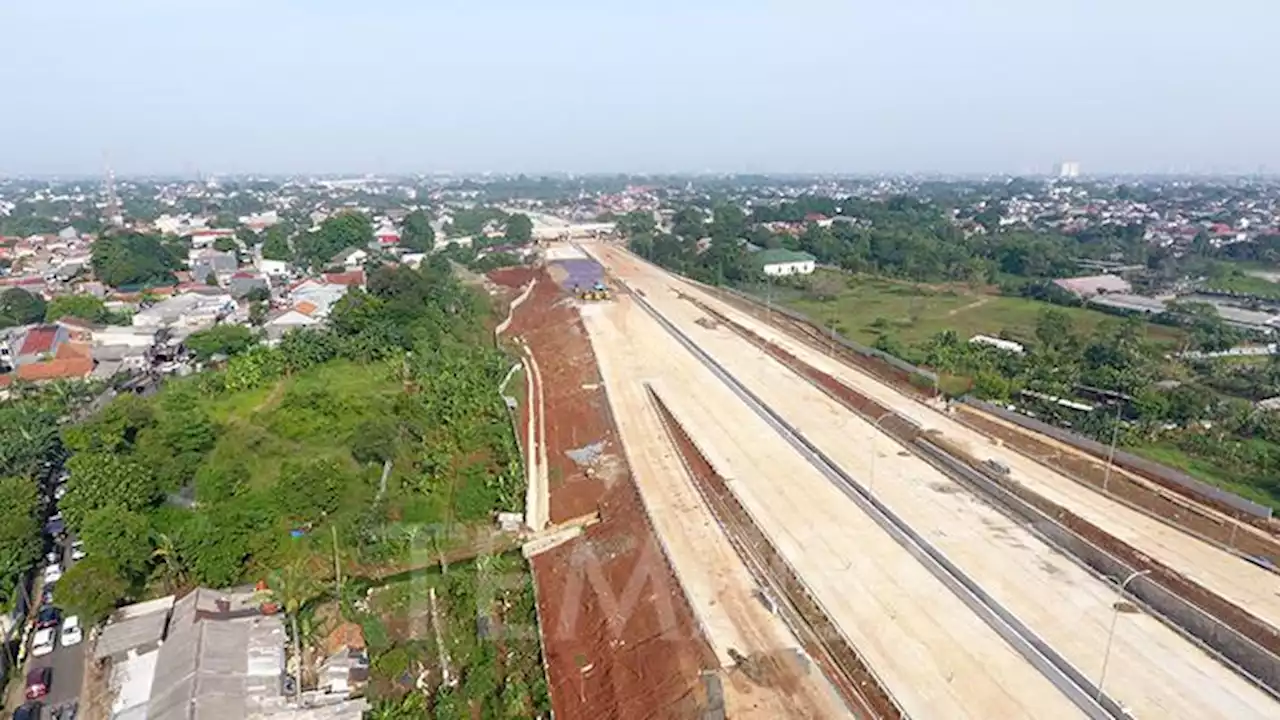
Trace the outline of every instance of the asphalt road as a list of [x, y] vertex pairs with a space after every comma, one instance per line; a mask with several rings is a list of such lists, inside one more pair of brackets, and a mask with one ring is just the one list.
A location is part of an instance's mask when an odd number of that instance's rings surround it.
[[[49, 694], [42, 701], [46, 707], [43, 717], [51, 717], [52, 708], [68, 701], [78, 699], [82, 688], [88, 628], [82, 628], [87, 637], [78, 644], [71, 647], [61, 647], [61, 628], [59, 628], [57, 643], [53, 652], [42, 657], [32, 657], [28, 654], [28, 660], [23, 677], [30, 669], [47, 666], [53, 668]], [[73, 563], [68, 549], [63, 546], [63, 569], [69, 568]], [[57, 606], [57, 589], [55, 584], [54, 597], [54, 605]]]

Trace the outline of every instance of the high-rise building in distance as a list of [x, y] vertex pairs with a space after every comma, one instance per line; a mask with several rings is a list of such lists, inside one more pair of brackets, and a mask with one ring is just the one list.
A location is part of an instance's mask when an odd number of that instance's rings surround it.
[[1057, 176], [1061, 178], [1077, 178], [1080, 174], [1080, 164], [1075, 161], [1064, 161], [1059, 164], [1057, 170]]

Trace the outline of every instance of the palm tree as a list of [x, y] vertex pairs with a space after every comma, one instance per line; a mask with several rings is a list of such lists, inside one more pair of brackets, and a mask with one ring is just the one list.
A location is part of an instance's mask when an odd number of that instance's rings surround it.
[[173, 592], [176, 588], [186, 584], [187, 580], [186, 568], [173, 536], [163, 533], [157, 533], [154, 538], [156, 546], [151, 556], [161, 561], [165, 578], [165, 584], [169, 591]]
[[299, 627], [299, 614], [308, 602], [314, 598], [318, 590], [318, 586], [306, 567], [302, 558], [297, 558], [283, 568], [270, 573], [267, 583], [273, 597], [282, 607], [290, 623], [295, 655], [298, 661], [298, 676], [294, 685], [294, 701], [298, 701], [300, 697], [303, 660], [301, 649], [301, 635]]

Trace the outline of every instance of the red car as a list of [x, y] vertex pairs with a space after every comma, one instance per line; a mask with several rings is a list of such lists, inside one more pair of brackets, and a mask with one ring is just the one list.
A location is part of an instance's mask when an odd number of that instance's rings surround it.
[[43, 697], [48, 694], [53, 670], [49, 667], [41, 667], [30, 670], [26, 677], [26, 697], [31, 700], [38, 699]]

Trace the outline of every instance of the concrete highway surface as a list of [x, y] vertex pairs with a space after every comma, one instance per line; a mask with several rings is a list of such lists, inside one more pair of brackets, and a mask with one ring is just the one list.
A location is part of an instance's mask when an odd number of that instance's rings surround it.
[[[594, 243], [584, 247], [724, 369], [904, 521], [1085, 678], [1139, 718], [1266, 718], [1280, 716], [1280, 703], [1161, 622], [1140, 612], [1115, 613], [1116, 590], [927, 463], [727, 328], [713, 326], [698, 308], [674, 292], [688, 293], [865, 394], [1011, 468], [1017, 479], [1266, 619], [1280, 618], [1280, 579], [1188, 534], [1137, 513], [1013, 452], [995, 448], [984, 437], [861, 372], [834, 361], [620, 249]], [[629, 455], [659, 457], [636, 477], [659, 532], [717, 650], [751, 643], [744, 628], [768, 628], [768, 618], [744, 620], [717, 604], [727, 591], [740, 605], [750, 588], [750, 579], [712, 582], [726, 552], [707, 536], [680, 529], [681, 517], [698, 518], [697, 500], [662, 468], [661, 449], [643, 445], [655, 435], [634, 388], [651, 381], [760, 525], [905, 710], [915, 717], [1079, 717], [1082, 711], [801, 456], [635, 302], [623, 293], [613, 302], [582, 308], [620, 427], [636, 424], [636, 432], [621, 431]], [[773, 627], [768, 643], [786, 642], [786, 634]], [[1109, 647], [1106, 678], [1099, 677]]]

